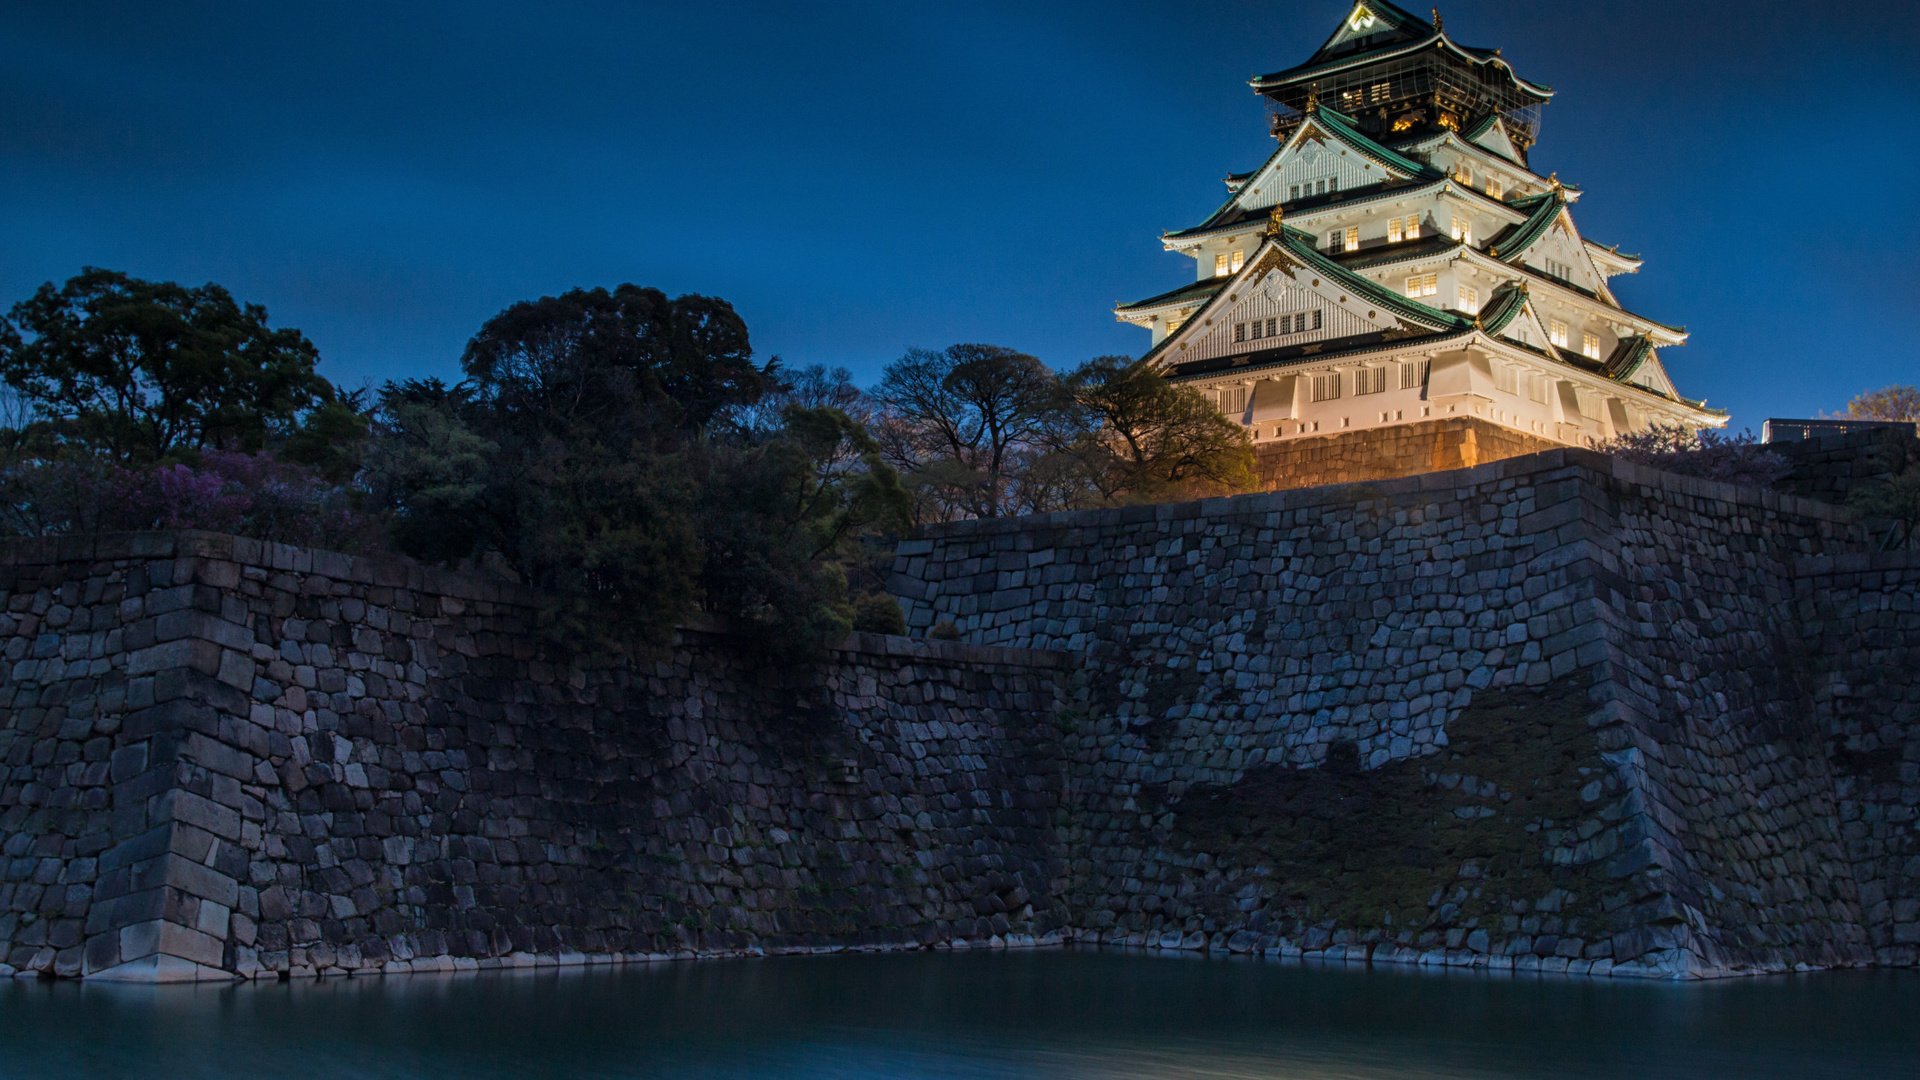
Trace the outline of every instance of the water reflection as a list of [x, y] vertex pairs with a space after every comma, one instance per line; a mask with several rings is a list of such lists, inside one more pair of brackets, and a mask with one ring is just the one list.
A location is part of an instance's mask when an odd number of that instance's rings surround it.
[[1081, 952], [836, 957], [665, 965], [638, 968], [417, 976], [286, 984], [154, 988], [21, 982], [0, 985], [0, 1076], [305, 1077], [794, 1077], [1293, 1078], [1718, 1076], [1871, 1077], [1909, 1075], [1920, 1057], [1920, 975], [1902, 972], [1852, 973], [1686, 985], [1299, 966]]

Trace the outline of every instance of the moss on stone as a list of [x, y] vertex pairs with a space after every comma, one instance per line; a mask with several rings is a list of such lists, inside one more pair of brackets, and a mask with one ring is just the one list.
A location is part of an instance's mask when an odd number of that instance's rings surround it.
[[1587, 718], [1590, 707], [1579, 689], [1561, 686], [1544, 693], [1513, 691], [1480, 694], [1448, 727], [1450, 745], [1429, 756], [1397, 760], [1373, 770], [1361, 770], [1352, 744], [1334, 746], [1323, 768], [1261, 767], [1228, 786], [1195, 787], [1167, 804], [1177, 842], [1268, 879], [1268, 924], [1405, 931], [1494, 924], [1501, 915], [1516, 914], [1515, 901], [1536, 903], [1565, 890], [1557, 915], [1564, 921], [1597, 911], [1602, 882], [1597, 865], [1555, 865], [1556, 838], [1591, 818], [1594, 807], [1581, 794], [1607, 774]]

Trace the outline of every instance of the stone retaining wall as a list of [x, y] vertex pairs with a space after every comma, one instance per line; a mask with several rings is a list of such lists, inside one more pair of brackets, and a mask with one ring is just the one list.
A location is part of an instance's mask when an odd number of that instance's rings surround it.
[[7, 545], [0, 560], [0, 962], [26, 972], [153, 980], [385, 971], [696, 953], [1055, 939], [1068, 921], [1055, 889], [1052, 832], [1060, 791], [1056, 656], [857, 635], [820, 674], [801, 677], [769, 672], [719, 636], [690, 630], [664, 655], [585, 667], [545, 655], [525, 596], [452, 575], [211, 535]]
[[1920, 714], [1920, 554], [1902, 553], [1807, 559], [1798, 564], [1797, 614], [1804, 628], [1805, 654], [1801, 668], [1812, 689], [1820, 735], [1828, 740], [1841, 844], [1853, 865], [1861, 909], [1878, 959], [1888, 965], [1914, 966], [1920, 958]]
[[[1841, 837], [1847, 807], [1813, 697], [1817, 664], [1864, 620], [1844, 609], [1813, 638], [1797, 622], [1802, 560], [1860, 548], [1860, 531], [1834, 506], [1661, 474], [1582, 451], [1563, 450], [1448, 475], [1209, 502], [945, 527], [902, 547], [895, 580], [916, 630], [950, 623], [966, 641], [1085, 655], [1069, 752], [1069, 906], [1077, 923], [1105, 941], [1537, 969], [1695, 975], [1900, 961], [1876, 945], [1891, 936], [1912, 882], [1902, 877], [1875, 893], [1854, 874], [1861, 857], [1897, 863], [1904, 841], [1878, 840], [1885, 856], [1855, 855]], [[1874, 608], [1874, 634], [1905, 642], [1920, 636], [1912, 608]], [[1904, 702], [1915, 678], [1910, 664], [1873, 693]]]
[[894, 583], [916, 633], [951, 629], [964, 643], [856, 636], [817, 672], [780, 674], [710, 629], [690, 629], [658, 656], [564, 660], [542, 645], [532, 596], [423, 568], [195, 534], [0, 544], [0, 971], [156, 979], [395, 971], [767, 951], [1087, 940], [1127, 945], [1552, 971], [1678, 976], [1914, 962], [1920, 939], [1920, 584], [1912, 557], [1863, 555], [1863, 534], [1838, 507], [1660, 474], [1581, 451], [1562, 450], [1450, 474], [1205, 502], [948, 526], [901, 545]]

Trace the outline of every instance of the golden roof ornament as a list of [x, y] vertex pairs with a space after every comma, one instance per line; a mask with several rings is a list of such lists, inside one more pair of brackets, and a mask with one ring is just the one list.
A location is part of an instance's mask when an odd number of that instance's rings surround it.
[[1282, 205], [1276, 204], [1271, 210], [1264, 234], [1269, 237], [1280, 237], [1284, 231], [1284, 211]]
[[1432, 8], [1432, 18], [1433, 26], [1436, 31], [1443, 31], [1443, 21], [1437, 6]]
[[1549, 183], [1555, 192], [1559, 192], [1563, 191], [1563, 184], [1558, 175], [1556, 170], [1549, 176]]
[[1309, 92], [1305, 108], [1305, 111], [1310, 114], [1314, 113], [1318, 109], [1320, 101], [1319, 86], [1315, 83], [1309, 86]]

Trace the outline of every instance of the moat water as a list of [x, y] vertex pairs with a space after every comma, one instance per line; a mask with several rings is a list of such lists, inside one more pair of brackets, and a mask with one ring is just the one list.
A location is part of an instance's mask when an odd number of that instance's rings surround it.
[[0, 984], [0, 1077], [394, 1077], [958, 1078], [1883, 1077], [1920, 1075], [1920, 973], [1840, 973], [1688, 985], [1362, 969], [1076, 951], [832, 957], [233, 986], [140, 988], [14, 981]]

